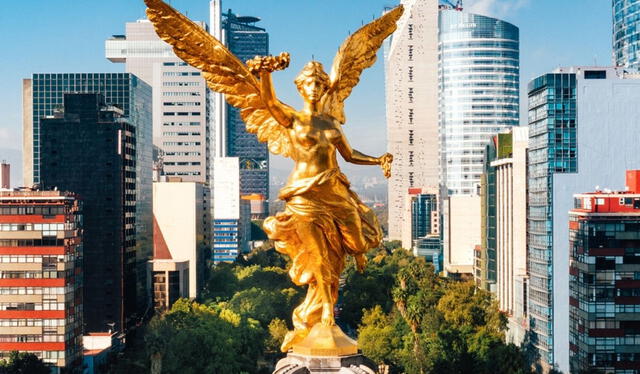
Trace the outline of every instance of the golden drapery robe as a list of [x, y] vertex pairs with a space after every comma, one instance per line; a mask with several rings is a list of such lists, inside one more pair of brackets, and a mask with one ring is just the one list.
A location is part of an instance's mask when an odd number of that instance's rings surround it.
[[[285, 210], [265, 219], [264, 228], [269, 238], [275, 241], [276, 250], [289, 256], [293, 263], [289, 271], [292, 281], [298, 285], [309, 285], [305, 301], [294, 310], [293, 323], [295, 330], [308, 330], [322, 319], [322, 301], [317, 285], [319, 277], [331, 286], [332, 304], [337, 301], [339, 282], [339, 278], [344, 268], [346, 255], [362, 255], [371, 249], [379, 245], [382, 239], [382, 232], [374, 212], [359, 200], [357, 195], [349, 189], [350, 184], [347, 178], [337, 167], [325, 171], [313, 177], [299, 179], [285, 186], [280, 192], [279, 199], [286, 201]], [[308, 235], [311, 233], [322, 233], [319, 235]]]

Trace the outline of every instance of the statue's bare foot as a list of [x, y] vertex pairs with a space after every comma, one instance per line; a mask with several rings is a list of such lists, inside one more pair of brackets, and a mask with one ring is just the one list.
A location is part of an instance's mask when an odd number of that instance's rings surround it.
[[298, 330], [290, 331], [286, 334], [280, 349], [283, 352], [287, 352], [296, 344], [300, 343], [309, 334], [309, 330], [305, 329], [303, 330]]
[[330, 327], [335, 325], [335, 320], [334, 316], [333, 305], [328, 303], [324, 303], [323, 306], [323, 311], [321, 320], [321, 324], [326, 327]]

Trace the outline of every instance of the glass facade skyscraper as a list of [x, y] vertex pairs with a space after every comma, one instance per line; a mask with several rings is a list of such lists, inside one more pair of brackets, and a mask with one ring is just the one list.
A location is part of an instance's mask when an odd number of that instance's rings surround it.
[[[135, 199], [126, 203], [135, 209], [135, 251], [130, 254], [135, 256], [137, 269], [136, 292], [138, 309], [145, 309], [149, 298], [146, 281], [146, 263], [152, 253], [152, 140], [151, 87], [133, 74], [125, 73], [38, 73], [23, 81], [24, 113], [23, 121], [25, 181], [29, 178], [29, 171], [33, 171], [31, 176], [32, 182], [39, 183], [42, 173], [40, 162], [42, 141], [40, 124], [42, 119], [53, 115], [64, 108], [64, 93], [98, 93], [104, 95], [106, 104], [120, 109], [133, 129], [136, 143], [134, 155], [135, 173], [127, 178], [135, 178], [127, 183], [135, 183]], [[90, 150], [77, 157], [91, 157]]]
[[528, 184], [528, 231], [529, 303], [530, 321], [532, 332], [532, 342], [538, 349], [543, 360], [550, 364], [554, 364], [554, 281], [553, 255], [554, 246], [553, 225], [554, 221], [553, 198], [553, 175], [557, 173], [575, 173], [577, 169], [576, 114], [576, 76], [572, 73], [552, 73], [540, 76], [529, 83], [529, 122], [530, 130]]
[[506, 128], [519, 125], [519, 29], [510, 23], [489, 17], [467, 13], [451, 9], [444, 9], [439, 12], [439, 93], [440, 168], [440, 184], [451, 194], [476, 194], [483, 170], [483, 153], [486, 145], [492, 135]]
[[528, 305], [530, 325], [530, 340], [538, 350], [542, 362], [549, 368], [555, 364], [561, 372], [569, 372], [569, 331], [570, 297], [568, 285], [570, 281], [569, 216], [568, 212], [573, 208], [573, 194], [591, 190], [604, 182], [607, 188], [623, 190], [622, 177], [626, 170], [640, 169], [640, 154], [636, 152], [640, 129], [636, 124], [640, 114], [640, 79], [621, 68], [568, 67], [535, 78], [528, 86], [529, 95], [528, 205], [527, 222], [529, 283], [528, 288]]
[[[246, 132], [246, 126], [240, 116], [240, 111], [226, 103], [226, 110], [226, 157], [238, 157], [240, 161], [240, 195], [255, 194], [261, 194], [267, 199], [269, 195], [269, 153], [266, 143], [259, 142], [256, 135]], [[223, 31], [225, 46], [243, 62], [258, 55], [269, 55], [269, 37], [265, 29], [255, 26], [259, 19], [255, 17], [240, 17], [235, 15], [230, 11], [224, 14], [221, 26]]]
[[640, 67], [640, 0], [612, 0], [613, 14], [613, 61], [615, 66], [629, 67], [636, 68]]

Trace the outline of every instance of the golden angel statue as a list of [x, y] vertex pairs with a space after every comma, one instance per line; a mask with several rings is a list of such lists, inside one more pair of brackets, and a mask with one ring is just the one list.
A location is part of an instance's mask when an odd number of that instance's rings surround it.
[[256, 57], [245, 64], [235, 57], [220, 41], [161, 0], [146, 0], [148, 17], [161, 38], [172, 46], [177, 56], [200, 70], [211, 89], [224, 95], [229, 103], [238, 108], [249, 132], [256, 134], [259, 140], [268, 143], [269, 151], [293, 159], [295, 166], [279, 196], [286, 204], [285, 210], [265, 220], [264, 228], [277, 250], [291, 257], [293, 263], [289, 272], [294, 283], [308, 286], [307, 298], [293, 311], [293, 330], [287, 335], [282, 346], [284, 352], [301, 344], [316, 326], [318, 331], [310, 345], [324, 345], [328, 350], [311, 350], [306, 353], [354, 353], [355, 344], [345, 343], [346, 337], [335, 324], [334, 309], [338, 294], [339, 280], [347, 255], [353, 256], [360, 271], [366, 266], [365, 252], [381, 244], [382, 233], [375, 215], [349, 187], [349, 182], [339, 168], [336, 152], [348, 162], [364, 165], [380, 165], [386, 177], [390, 177], [392, 156], [387, 153], [380, 157], [371, 157], [351, 148], [341, 127], [345, 123], [344, 102], [358, 82], [363, 70], [373, 65], [382, 42], [397, 28], [396, 23], [404, 11], [400, 5], [348, 37], [336, 54], [330, 75], [324, 72], [322, 63], [310, 61], [294, 81], [304, 101], [304, 108], [298, 111], [276, 99], [271, 73], [288, 67], [290, 55]]

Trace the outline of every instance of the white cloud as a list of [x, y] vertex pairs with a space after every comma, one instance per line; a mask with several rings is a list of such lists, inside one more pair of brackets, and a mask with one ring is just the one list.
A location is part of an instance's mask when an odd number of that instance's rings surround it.
[[471, 13], [485, 15], [501, 19], [505, 17], [511, 16], [520, 9], [528, 5], [531, 0], [468, 0], [464, 5], [465, 9]]

